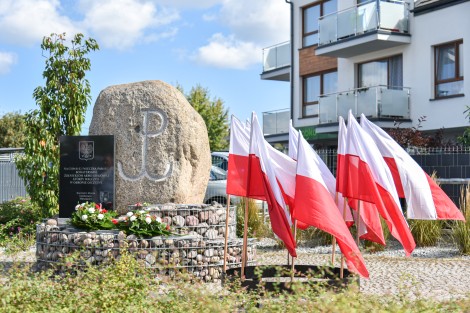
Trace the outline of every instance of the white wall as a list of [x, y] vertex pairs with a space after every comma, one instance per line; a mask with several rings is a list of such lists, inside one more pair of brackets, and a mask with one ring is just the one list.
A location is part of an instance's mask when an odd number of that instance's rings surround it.
[[[427, 121], [423, 125], [423, 130], [430, 129], [461, 127], [470, 126], [463, 112], [470, 103], [470, 1], [414, 17], [411, 27], [412, 39], [404, 65], [407, 69], [407, 81], [412, 82], [412, 112], [413, 120], [423, 115], [427, 115]], [[434, 54], [432, 46], [455, 40], [463, 38], [464, 60], [464, 97], [430, 101], [434, 96]]]
[[[362, 55], [347, 59], [338, 59], [338, 91], [353, 89], [357, 87], [357, 71], [356, 64], [398, 54], [403, 54], [403, 86], [411, 88], [410, 99], [411, 118], [415, 127], [419, 117], [427, 115], [427, 121], [422, 124], [422, 130], [431, 130], [445, 128], [463, 127], [470, 126], [463, 112], [470, 103], [470, 1], [433, 12], [415, 16], [411, 13], [410, 27], [411, 37], [411, 43], [406, 45]], [[464, 97], [437, 100], [431, 101], [434, 97], [434, 55], [433, 46], [439, 44], [451, 41], [463, 38], [464, 54]]]

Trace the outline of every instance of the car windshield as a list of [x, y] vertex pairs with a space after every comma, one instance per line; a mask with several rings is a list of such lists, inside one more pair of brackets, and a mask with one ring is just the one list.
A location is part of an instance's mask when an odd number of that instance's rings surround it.
[[227, 172], [220, 168], [215, 166], [211, 166], [211, 171], [210, 175], [212, 180], [226, 180], [227, 178]]

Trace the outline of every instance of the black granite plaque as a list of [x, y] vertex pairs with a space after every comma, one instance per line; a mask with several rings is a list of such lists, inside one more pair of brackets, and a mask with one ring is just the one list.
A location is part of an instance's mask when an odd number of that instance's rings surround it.
[[59, 211], [59, 218], [70, 217], [74, 211], [75, 207], [78, 203], [89, 202], [101, 203], [108, 210], [112, 210], [114, 201], [114, 153], [115, 149], [114, 136], [110, 135], [104, 136], [60, 136], [60, 158]]

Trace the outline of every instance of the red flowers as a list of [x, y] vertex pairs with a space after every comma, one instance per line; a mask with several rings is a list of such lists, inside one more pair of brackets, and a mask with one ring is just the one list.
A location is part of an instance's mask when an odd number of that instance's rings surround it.
[[119, 223], [119, 221], [117, 219], [113, 219], [111, 220], [114, 225], [115, 223], [115, 225]]
[[170, 230], [170, 225], [167, 224], [166, 226], [166, 230]]

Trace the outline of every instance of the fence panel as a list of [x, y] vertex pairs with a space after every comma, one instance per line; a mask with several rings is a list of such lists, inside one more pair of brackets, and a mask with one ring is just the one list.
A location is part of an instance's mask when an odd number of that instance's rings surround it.
[[0, 162], [0, 203], [13, 199], [19, 196], [25, 197], [27, 195], [24, 182], [18, 175], [18, 171], [14, 162]]

